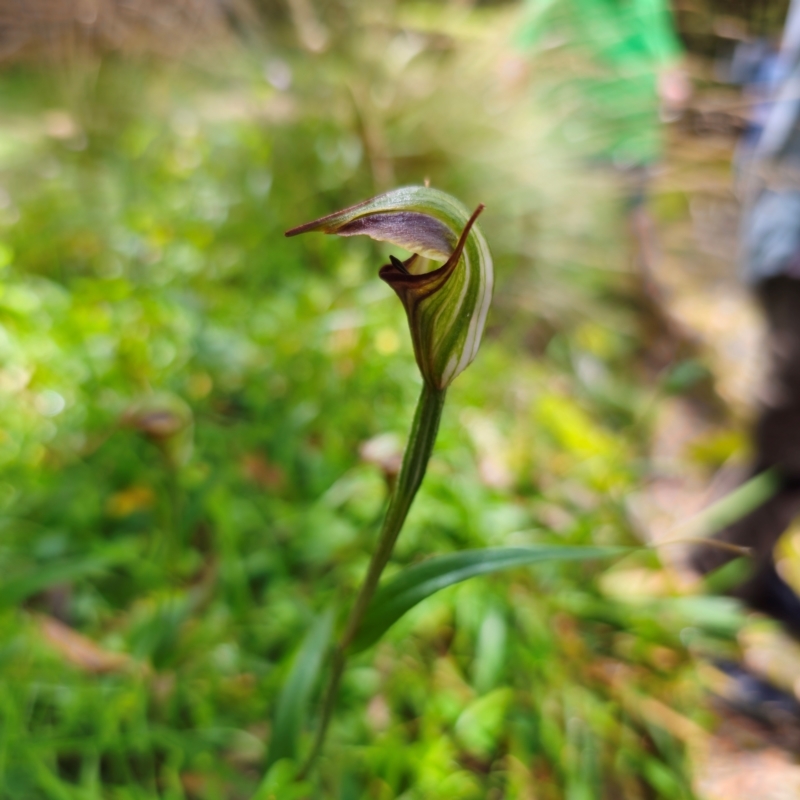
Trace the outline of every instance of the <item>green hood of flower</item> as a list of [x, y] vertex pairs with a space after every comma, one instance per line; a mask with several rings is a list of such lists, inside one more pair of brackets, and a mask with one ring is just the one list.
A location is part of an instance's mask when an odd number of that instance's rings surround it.
[[[287, 236], [313, 231], [343, 236], [366, 235], [376, 240], [390, 242], [414, 254], [405, 261], [392, 257], [391, 262], [380, 269], [379, 275], [394, 289], [406, 309], [417, 363], [426, 382], [438, 389], [445, 389], [475, 358], [483, 333], [493, 288], [493, 264], [486, 240], [475, 222], [484, 206], [480, 206], [472, 214], [459, 202], [446, 193], [424, 186], [411, 186], [391, 191], [361, 203], [288, 231]], [[429, 272], [417, 273], [422, 258], [445, 262], [442, 266]]]

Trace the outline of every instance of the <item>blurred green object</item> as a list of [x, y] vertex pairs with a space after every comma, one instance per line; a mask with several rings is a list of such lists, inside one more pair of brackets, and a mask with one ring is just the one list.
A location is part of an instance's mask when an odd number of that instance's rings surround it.
[[523, 21], [514, 39], [519, 49], [534, 58], [541, 50], [556, 47], [582, 62], [585, 75], [570, 73], [569, 68], [554, 76], [552, 101], [567, 111], [563, 134], [583, 157], [608, 161], [619, 167], [644, 166], [661, 157], [663, 132], [659, 114], [659, 73], [677, 63], [683, 53], [666, 0], [563, 0], [526, 0]]
[[297, 746], [302, 730], [302, 724], [308, 713], [308, 707], [324, 661], [329, 651], [335, 618], [332, 608], [327, 610], [309, 629], [291, 666], [289, 680], [282, 689], [275, 711], [270, 747], [266, 757], [267, 780], [271, 767], [282, 759], [297, 757]]

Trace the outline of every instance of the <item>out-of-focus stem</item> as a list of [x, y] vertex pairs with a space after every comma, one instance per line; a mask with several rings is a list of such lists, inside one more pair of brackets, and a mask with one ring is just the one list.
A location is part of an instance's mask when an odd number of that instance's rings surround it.
[[312, 748], [302, 771], [303, 776], [308, 774], [322, 749], [335, 704], [341, 679], [347, 662], [347, 652], [355, 637], [377, 587], [381, 575], [389, 560], [415, 495], [423, 479], [435, 442], [445, 398], [446, 390], [439, 390], [425, 383], [419, 399], [400, 473], [391, 496], [375, 550], [371, 559], [368, 570], [349, 615], [342, 635], [335, 649], [329, 679], [324, 698], [320, 721]]

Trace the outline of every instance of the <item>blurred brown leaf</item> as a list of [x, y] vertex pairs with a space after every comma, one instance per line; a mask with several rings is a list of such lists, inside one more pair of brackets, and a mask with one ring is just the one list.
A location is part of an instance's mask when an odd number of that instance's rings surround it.
[[279, 489], [285, 484], [285, 475], [282, 469], [278, 466], [268, 461], [263, 455], [256, 453], [251, 453], [244, 456], [241, 463], [242, 469], [246, 477], [263, 488], [271, 490]]
[[87, 672], [99, 674], [121, 670], [130, 663], [130, 659], [127, 655], [106, 650], [101, 647], [93, 641], [53, 618], [45, 615], [38, 615], [36, 619], [40, 630], [45, 640], [69, 663]]

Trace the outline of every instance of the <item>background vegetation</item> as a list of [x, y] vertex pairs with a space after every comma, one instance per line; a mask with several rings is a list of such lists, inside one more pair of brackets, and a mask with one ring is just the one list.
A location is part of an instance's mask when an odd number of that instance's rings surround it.
[[[294, 786], [290, 762], [262, 772], [277, 692], [315, 615], [351, 595], [368, 560], [398, 444], [408, 427], [419, 384], [401, 306], [376, 276], [388, 253], [365, 240], [284, 240], [283, 230], [385, 189], [426, 179], [472, 206], [487, 203], [482, 224], [495, 253], [498, 291], [483, 352], [452, 388], [435, 457], [396, 554], [397, 565], [465, 547], [535, 543], [637, 543], [629, 500], [653, 475], [647, 459], [652, 418], [661, 397], [706, 386], [707, 369], [679, 348], [665, 351], [629, 258], [622, 205], [608, 176], [576, 165], [540, 81], [516, 87], [503, 69], [515, 8], [378, 2], [342, 4], [320, 20], [298, 1], [293, 17], [267, 9], [257, 44], [215, 40], [179, 61], [88, 52], [76, 59], [15, 64], [0, 74], [0, 428], [0, 797], [12, 800], [114, 798], [403, 798], [407, 800], [693, 797], [690, 766], [711, 720], [692, 654], [727, 652], [740, 615], [722, 598], [682, 596], [652, 550], [616, 564], [541, 566], [475, 580], [428, 599], [351, 665], [319, 776]], [[659, 596], [626, 600], [625, 574], [661, 580]], [[736, 441], [706, 455], [715, 464], [736, 447]]]

